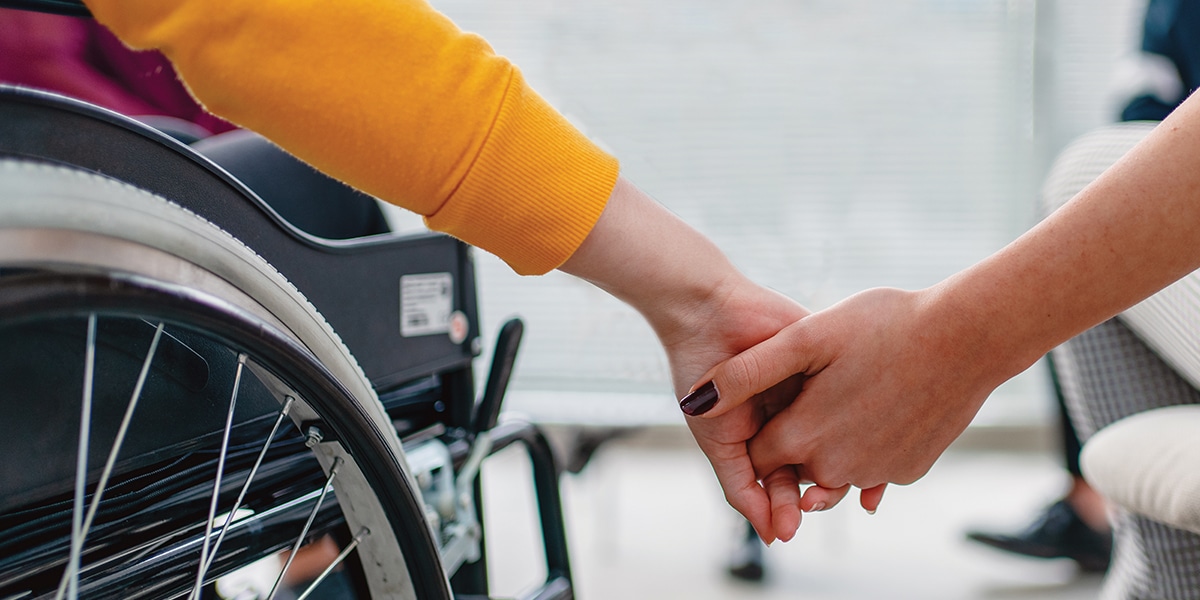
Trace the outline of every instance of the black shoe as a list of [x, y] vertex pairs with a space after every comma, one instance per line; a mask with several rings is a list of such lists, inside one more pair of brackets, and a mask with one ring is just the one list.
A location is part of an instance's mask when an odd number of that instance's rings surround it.
[[752, 528], [746, 527], [749, 531], [747, 536], [740, 540], [734, 550], [732, 558], [727, 570], [730, 576], [736, 579], [751, 582], [759, 582], [763, 580], [765, 573], [763, 557], [763, 551], [764, 545]]
[[1077, 562], [1083, 571], [1099, 573], [1106, 571], [1110, 563], [1112, 543], [1111, 533], [1095, 531], [1082, 520], [1068, 502], [1061, 500], [1051, 506], [1024, 531], [1010, 535], [973, 531], [966, 533], [969, 539], [1006, 551], [1027, 556], [1046, 558], [1069, 558]]

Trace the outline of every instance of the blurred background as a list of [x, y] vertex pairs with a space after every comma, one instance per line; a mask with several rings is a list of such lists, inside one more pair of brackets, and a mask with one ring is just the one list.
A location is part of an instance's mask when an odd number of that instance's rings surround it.
[[[926, 287], [990, 254], [1031, 226], [1040, 181], [1055, 153], [1074, 136], [1116, 118], [1110, 80], [1119, 57], [1137, 46], [1144, 0], [655, 0], [508, 0], [435, 0], [436, 5], [467, 30], [478, 32], [521, 67], [530, 82], [571, 120], [621, 159], [625, 175], [718, 244], [751, 277], [817, 309], [873, 286]], [[545, 420], [675, 421], [666, 362], [648, 327], [632, 310], [592, 287], [562, 274], [523, 279], [488, 254], [478, 253], [484, 331], [493, 331], [508, 315], [521, 314], [529, 331], [511, 405]], [[979, 417], [986, 423], [1027, 424], [1049, 412], [1044, 374], [1036, 371], [1005, 386]], [[587, 399], [597, 393], [618, 409], [592, 414]]]
[[[1117, 118], [1111, 79], [1119, 58], [1136, 48], [1145, 0], [510, 0], [434, 0], [434, 5], [518, 64], [534, 87], [586, 132], [621, 158], [625, 175], [719, 244], [748, 275], [818, 310], [862, 289], [881, 286], [926, 287], [999, 249], [1033, 224], [1039, 183], [1055, 153], [1076, 135]], [[520, 314], [528, 326], [508, 410], [549, 425], [569, 444], [579, 428], [653, 426], [601, 448], [592, 466], [563, 482], [581, 598], [803, 597], [808, 598], [1094, 598], [1097, 579], [1078, 575], [1071, 563], [1021, 560], [964, 543], [962, 531], [971, 524], [1015, 524], [1061, 493], [1065, 480], [1052, 447], [1054, 410], [1047, 373], [1040, 365], [1000, 388], [953, 451], [921, 483], [889, 491], [879, 515], [867, 517], [849, 501], [831, 513], [809, 516], [797, 540], [767, 553], [768, 576], [762, 585], [733, 584], [723, 573], [727, 556], [741, 530], [701, 455], [692, 447], [672, 396], [665, 357], [639, 315], [601, 292], [559, 273], [524, 280], [491, 256], [477, 253], [483, 330], [488, 338], [507, 317]], [[507, 481], [526, 469], [515, 456], [489, 465], [490, 533], [499, 547], [497, 591], [514, 593], [536, 576], [538, 556], [530, 529], [532, 505]]]

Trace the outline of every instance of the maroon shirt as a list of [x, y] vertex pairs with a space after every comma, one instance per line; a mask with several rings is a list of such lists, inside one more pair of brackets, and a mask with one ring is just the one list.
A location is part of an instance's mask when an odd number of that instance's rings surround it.
[[170, 116], [191, 122], [214, 134], [234, 129], [233, 125], [206, 112], [196, 103], [179, 80], [168, 60], [158, 52], [134, 52], [126, 47], [106, 29], [93, 20], [6, 9], [0, 9], [0, 81], [38, 88], [78, 98], [124, 114], [133, 116], [150, 115]]

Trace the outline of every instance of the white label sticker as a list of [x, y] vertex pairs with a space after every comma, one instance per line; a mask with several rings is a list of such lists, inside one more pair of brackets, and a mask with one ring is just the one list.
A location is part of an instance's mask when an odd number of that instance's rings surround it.
[[450, 329], [450, 318], [453, 311], [453, 279], [450, 273], [430, 273], [428, 274], [408, 275], [400, 277], [400, 306], [401, 336], [408, 337], [448, 333]]

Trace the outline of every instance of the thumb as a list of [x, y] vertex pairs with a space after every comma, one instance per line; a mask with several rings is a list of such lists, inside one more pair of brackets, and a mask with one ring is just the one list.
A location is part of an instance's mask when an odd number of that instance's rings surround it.
[[819, 369], [813, 365], [823, 365], [826, 361], [818, 345], [811, 342], [807, 317], [782, 329], [774, 336], [730, 358], [714, 367], [700, 379], [698, 384], [680, 400], [680, 408], [688, 416], [704, 416], [708, 418], [722, 415], [739, 406], [752, 397], [799, 373], [812, 373]]

